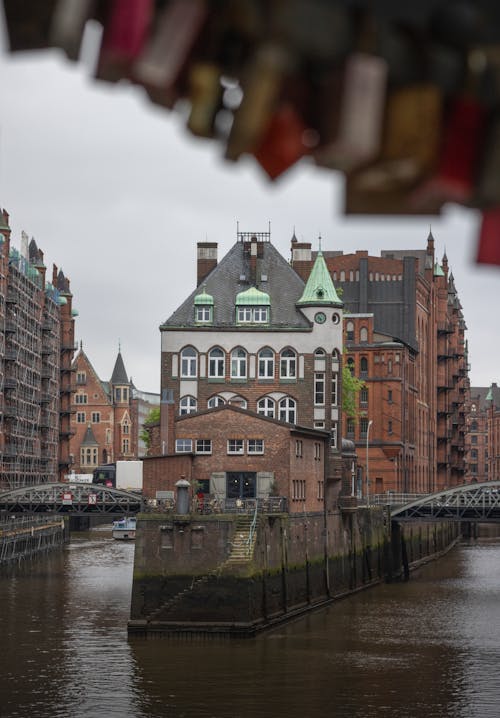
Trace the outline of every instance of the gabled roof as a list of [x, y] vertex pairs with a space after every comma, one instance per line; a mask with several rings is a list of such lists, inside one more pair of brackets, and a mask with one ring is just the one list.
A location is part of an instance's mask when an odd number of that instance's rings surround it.
[[93, 432], [91, 425], [89, 424], [85, 432], [84, 438], [83, 439], [81, 443], [81, 446], [94, 446], [98, 445], [98, 443]]
[[129, 383], [128, 377], [125, 368], [122, 356], [119, 350], [115, 363], [110, 382], [113, 385], [128, 385]]
[[109, 382], [102, 381], [97, 374], [97, 373], [84, 350], [81, 345], [78, 352], [75, 356], [72, 363], [73, 368], [76, 369], [79, 365], [80, 361], [84, 363], [88, 371], [92, 372], [92, 373], [96, 380], [100, 385], [107, 401], [111, 404], [111, 390]]
[[296, 304], [300, 305], [328, 305], [343, 306], [343, 304], [338, 296], [322, 253], [320, 249], [318, 252], [312, 269], [301, 297]]
[[[203, 280], [204, 290], [214, 298], [214, 318], [209, 330], [231, 327], [235, 326], [235, 308], [237, 295], [253, 286], [268, 295], [272, 310], [270, 323], [258, 329], [262, 331], [280, 328], [310, 328], [310, 323], [295, 305], [303, 293], [304, 282], [270, 242], [262, 242], [259, 246], [259, 254], [255, 273], [252, 275], [249, 255], [245, 250], [245, 244], [239, 240]], [[197, 287], [169, 318], [162, 324], [161, 329], [180, 328], [186, 327], [200, 330], [200, 326], [196, 323], [194, 311], [195, 297], [201, 292]], [[205, 326], [202, 331], [208, 331]]]

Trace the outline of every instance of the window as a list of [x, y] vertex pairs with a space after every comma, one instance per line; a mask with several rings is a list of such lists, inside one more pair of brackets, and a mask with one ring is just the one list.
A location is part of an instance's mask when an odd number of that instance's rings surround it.
[[197, 439], [195, 446], [195, 452], [198, 454], [212, 454], [212, 441], [209, 439]]
[[110, 428], [106, 429], [106, 438], [105, 440], [106, 444], [111, 444], [112, 433]]
[[76, 395], [75, 393], [75, 403], [78, 404], [87, 404], [88, 398], [87, 394], [82, 394], [77, 393]]
[[93, 423], [100, 423], [100, 420], [101, 416], [100, 412], [92, 412], [91, 417], [92, 424]]
[[232, 351], [231, 358], [231, 379], [245, 379], [247, 370], [247, 354], [242, 348], [238, 348]]
[[266, 306], [259, 306], [253, 307], [245, 306], [237, 307], [237, 319], [238, 323], [267, 323], [269, 316], [269, 308]]
[[478, 451], [476, 449], [472, 449], [470, 453], [471, 455], [471, 459], [472, 459], [476, 460], [478, 457]]
[[192, 450], [192, 439], [176, 439], [175, 446], [176, 453], [190, 453]]
[[213, 396], [208, 400], [207, 404], [207, 408], [212, 409], [225, 404], [225, 400], [220, 396]]
[[364, 417], [360, 419], [360, 438], [365, 438], [367, 437], [369, 421], [367, 418]]
[[280, 362], [280, 378], [285, 379], [294, 379], [296, 376], [296, 354], [290, 349], [286, 349], [281, 353]]
[[225, 356], [223, 351], [218, 347], [212, 349], [209, 353], [208, 370], [208, 378], [216, 378], [220, 379], [225, 377]]
[[302, 440], [296, 440], [295, 445], [295, 456], [298, 458], [302, 458], [303, 454], [303, 444]]
[[119, 403], [120, 402], [122, 401], [121, 388], [115, 388], [114, 391], [115, 402]]
[[354, 339], [354, 324], [352, 321], [348, 321], [346, 325], [346, 337], [347, 341], [353, 341]]
[[314, 442], [314, 459], [316, 460], [320, 460], [321, 458], [321, 443], [317, 442]]
[[129, 424], [125, 422], [122, 426], [122, 433], [126, 435], [128, 435], [130, 432], [130, 426]]
[[274, 352], [269, 348], [264, 348], [259, 352], [258, 359], [258, 375], [259, 379], [274, 379]]
[[317, 484], [317, 500], [322, 501], [323, 501], [324, 497], [324, 482], [322, 481], [318, 481]]
[[361, 327], [360, 332], [360, 342], [362, 343], [366, 343], [368, 340], [368, 331], [366, 327]]
[[227, 454], [243, 454], [244, 450], [244, 444], [243, 439], [229, 439], [227, 443]]
[[128, 401], [128, 390], [127, 388], [123, 388], [122, 391], [122, 399], [124, 402]]
[[86, 384], [86, 373], [83, 371], [78, 371], [76, 377], [76, 383], [82, 385], [82, 384]]
[[471, 423], [470, 427], [470, 431], [478, 431], [478, 422], [475, 420], [474, 419]]
[[393, 433], [393, 422], [394, 421], [390, 420], [388, 422], [388, 433], [391, 434]]
[[85, 412], [77, 412], [76, 417], [77, 424], [78, 423], [85, 423], [86, 419], [86, 415]]
[[296, 423], [296, 401], [289, 397], [285, 397], [279, 401], [279, 420], [282, 421], [293, 424]]
[[260, 306], [254, 308], [253, 312], [254, 316], [254, 322], [259, 323], [267, 323], [269, 314], [268, 313], [268, 307]]
[[245, 399], [241, 396], [235, 395], [229, 399], [228, 403], [234, 406], [237, 406], [243, 409], [247, 409], [247, 400]]
[[125, 454], [129, 452], [129, 440], [130, 439], [126, 438], [122, 440], [122, 453], [126, 453]]
[[355, 427], [355, 422], [353, 418], [349, 417], [347, 420], [346, 425], [346, 429], [347, 437], [352, 439], [353, 437], [354, 439]]
[[203, 305], [201, 306], [195, 306], [195, 321], [201, 323], [210, 323], [212, 320], [212, 306]]
[[332, 425], [330, 433], [330, 446], [333, 450], [337, 448], [337, 423], [333, 424]]
[[181, 398], [179, 405], [179, 415], [186, 415], [197, 411], [197, 403], [196, 399], [192, 396], [185, 396]]
[[249, 307], [238, 307], [237, 321], [240, 323], [250, 323], [252, 320], [252, 309]]
[[470, 467], [471, 473], [476, 474], [478, 470], [478, 466], [475, 462], [474, 464], [471, 464]]
[[388, 390], [388, 402], [391, 403], [393, 402], [393, 394], [392, 390]]
[[264, 454], [264, 439], [249, 439], [247, 443], [247, 450], [248, 454]]
[[197, 353], [193, 347], [187, 347], [181, 351], [181, 378], [192, 378], [196, 377], [197, 373]]
[[314, 401], [315, 405], [325, 405], [325, 373], [315, 373], [314, 378]]
[[364, 406], [368, 405], [368, 388], [363, 386], [360, 390], [360, 404]]
[[360, 364], [360, 378], [367, 378], [368, 374], [368, 361], [367, 357], [361, 357]]
[[355, 368], [355, 363], [353, 358], [351, 357], [349, 357], [347, 361], [347, 367], [349, 370], [352, 376], [354, 376]]
[[257, 412], [258, 414], [272, 418], [274, 418], [275, 414], [275, 404], [274, 400], [269, 397], [262, 397], [257, 403]]
[[300, 500], [304, 501], [306, 497], [306, 481], [302, 479], [298, 480], [292, 480], [292, 500]]
[[471, 444], [472, 444], [476, 445], [478, 442], [478, 436], [476, 435], [472, 435], [471, 438]]
[[332, 376], [331, 393], [331, 405], [336, 406], [338, 402], [338, 376], [335, 372]]
[[81, 447], [80, 454], [80, 462], [82, 466], [97, 466], [98, 462], [98, 447]]

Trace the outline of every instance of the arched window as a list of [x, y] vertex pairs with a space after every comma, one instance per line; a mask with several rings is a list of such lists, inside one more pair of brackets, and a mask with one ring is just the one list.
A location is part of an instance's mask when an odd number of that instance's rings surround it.
[[315, 358], [318, 359], [324, 359], [326, 355], [324, 350], [320, 348], [319, 348], [315, 350]]
[[274, 379], [274, 353], [268, 346], [259, 352], [258, 357], [258, 375], [259, 379]]
[[348, 321], [346, 325], [346, 338], [349, 342], [354, 340], [354, 324], [352, 321]]
[[360, 342], [363, 343], [364, 343], [368, 341], [368, 331], [366, 327], [361, 327], [360, 332]]
[[257, 413], [261, 415], [273, 418], [275, 417], [275, 403], [273, 399], [269, 397], [262, 397], [257, 403]]
[[352, 376], [353, 374], [354, 376], [355, 368], [355, 363], [353, 358], [351, 357], [349, 357], [347, 361], [347, 366]]
[[247, 400], [242, 397], [238, 395], [231, 397], [228, 401], [228, 403], [234, 406], [236, 406], [243, 409], [247, 409]]
[[208, 400], [207, 404], [207, 408], [212, 409], [225, 404], [225, 400], [221, 396], [215, 395]]
[[279, 402], [279, 420], [285, 422], [295, 424], [296, 422], [296, 401], [290, 397], [283, 397]]
[[285, 379], [294, 379], [296, 376], [296, 355], [294, 351], [290, 349], [286, 349], [281, 352], [280, 361], [280, 378]]
[[192, 413], [197, 410], [197, 402], [194, 396], [185, 396], [181, 398], [179, 405], [179, 414], [184, 415]]
[[368, 361], [367, 357], [361, 357], [360, 362], [360, 378], [367, 378], [368, 374]]
[[233, 350], [231, 354], [231, 379], [245, 379], [247, 375], [247, 354], [242, 348], [238, 348]]
[[472, 431], [476, 432], [478, 429], [478, 424], [476, 420], [473, 420], [471, 423], [470, 427], [470, 431]]
[[183, 349], [181, 353], [181, 378], [193, 378], [197, 376], [197, 351], [192, 347], [190, 346]]
[[208, 378], [225, 378], [225, 356], [223, 351], [220, 347], [216, 347], [209, 351], [208, 372]]
[[340, 273], [340, 280], [341, 282], [345, 282], [345, 272], [343, 269]]

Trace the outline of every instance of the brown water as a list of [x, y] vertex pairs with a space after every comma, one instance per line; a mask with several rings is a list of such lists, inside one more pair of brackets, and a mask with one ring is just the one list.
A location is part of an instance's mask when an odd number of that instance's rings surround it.
[[460, 547], [443, 559], [415, 573], [408, 584], [384, 585], [339, 602], [327, 609], [250, 641], [127, 640], [126, 625], [129, 607], [134, 544], [113, 541], [109, 532], [102, 529], [75, 537], [70, 545], [60, 553], [0, 577], [0, 718], [102, 718], [260, 718], [302, 718], [328, 716], [339, 718], [498, 718], [500, 711], [500, 542]]

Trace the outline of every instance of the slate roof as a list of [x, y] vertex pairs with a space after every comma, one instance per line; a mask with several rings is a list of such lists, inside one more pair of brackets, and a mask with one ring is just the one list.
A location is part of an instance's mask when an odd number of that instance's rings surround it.
[[[310, 323], [295, 305], [304, 291], [304, 282], [270, 242], [261, 242], [262, 257], [258, 257], [255, 286], [250, 280], [250, 258], [245, 252], [243, 242], [238, 241], [203, 281], [204, 290], [214, 297], [214, 317], [210, 328], [226, 328], [235, 326], [235, 307], [237, 294], [253, 286], [269, 295], [271, 304], [271, 319], [269, 325], [259, 325], [259, 331], [281, 328], [310, 328]], [[194, 300], [200, 289], [196, 288], [171, 316], [162, 324], [161, 329], [188, 327], [199, 330], [194, 314]], [[267, 280], [262, 281], [262, 275], [266, 276]]]
[[93, 432], [91, 425], [89, 424], [87, 428], [83, 439], [81, 443], [81, 446], [94, 446], [98, 445], [98, 443]]
[[483, 411], [491, 406], [490, 402], [492, 401], [495, 408], [500, 407], [500, 389], [495, 382], [490, 387], [470, 387], [470, 393], [471, 401], [479, 404], [478, 410]]
[[119, 350], [116, 360], [110, 382], [113, 385], [121, 385], [125, 384], [128, 385], [129, 383], [128, 377], [125, 368], [122, 356]]

